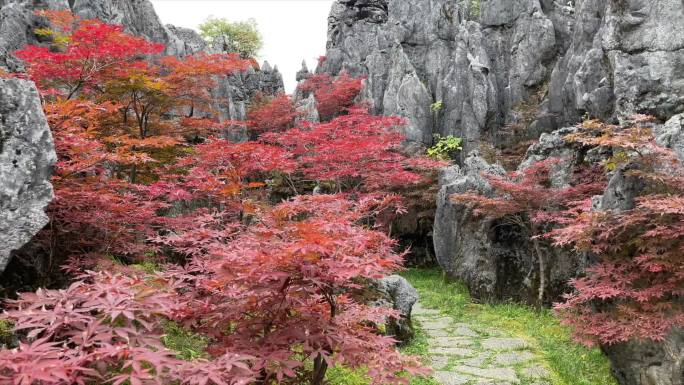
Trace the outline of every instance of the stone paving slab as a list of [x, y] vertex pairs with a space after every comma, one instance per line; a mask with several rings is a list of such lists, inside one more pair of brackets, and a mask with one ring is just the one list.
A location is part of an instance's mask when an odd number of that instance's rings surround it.
[[546, 378], [550, 376], [551, 374], [548, 369], [545, 368], [540, 366], [532, 366], [530, 367], [524, 368], [522, 372], [524, 376], [532, 378]]
[[421, 306], [417, 303], [412, 309], [412, 313], [411, 311], [412, 316], [417, 317], [427, 317], [440, 316], [441, 312], [437, 310], [425, 308]]
[[472, 381], [473, 377], [461, 374], [450, 372], [442, 371], [438, 371], [433, 374], [433, 378], [439, 382], [444, 385], [463, 385], [468, 383]]
[[460, 336], [473, 337], [478, 337], [479, 335], [478, 333], [474, 331], [470, 328], [466, 326], [457, 326], [454, 330], [453, 334], [456, 335]]
[[445, 368], [449, 365], [449, 357], [447, 356], [437, 355], [439, 356], [435, 356], [431, 357], [431, 365], [434, 370], [441, 370]]
[[429, 354], [444, 355], [463, 357], [473, 356], [476, 352], [470, 349], [455, 347], [429, 347]]
[[487, 352], [481, 352], [479, 353], [475, 356], [462, 361], [462, 364], [469, 366], [476, 367], [481, 367], [485, 366], [488, 361], [492, 358], [493, 353], [491, 352], [485, 351]]
[[414, 308], [415, 320], [421, 325], [428, 338], [430, 359], [434, 370], [433, 378], [443, 385], [520, 385], [520, 378], [537, 379], [538, 385], [548, 385], [544, 380], [550, 376], [550, 372], [541, 365], [525, 340], [511, 337], [503, 330], [481, 330], [466, 323], [459, 323], [435, 310], [418, 306]]
[[488, 378], [490, 379], [507, 381], [515, 383], [520, 382], [514, 369], [510, 368], [490, 368], [486, 369], [474, 367], [466, 366], [464, 365], [455, 367], [454, 370], [458, 372], [468, 374], [474, 376]]
[[527, 347], [527, 343], [523, 340], [518, 338], [503, 338], [495, 337], [493, 338], [487, 338], [482, 341], [482, 347], [486, 349], [495, 350], [513, 350], [522, 349]]
[[425, 332], [429, 337], [440, 338], [450, 337], [452, 335], [451, 334], [448, 330], [444, 329], [436, 329], [434, 330], [426, 329]]
[[507, 352], [496, 355], [493, 361], [493, 364], [499, 366], [510, 366], [530, 361], [535, 358], [534, 354], [528, 351], [521, 351], [519, 352]]
[[459, 337], [445, 336], [447, 337], [430, 338], [428, 342], [429, 342], [431, 346], [446, 347], [451, 347], [455, 346], [460, 347], [466, 347], [474, 345], [476, 343], [472, 339], [465, 337]]
[[451, 328], [453, 321], [451, 318], [441, 317], [443, 318], [438, 318], [427, 320], [421, 322], [423, 329], [428, 330], [437, 330]]

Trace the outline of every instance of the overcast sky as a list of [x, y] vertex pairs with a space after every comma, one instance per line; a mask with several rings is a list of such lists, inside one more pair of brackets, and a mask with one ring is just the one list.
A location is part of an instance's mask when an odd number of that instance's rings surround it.
[[151, 0], [163, 23], [195, 29], [210, 15], [234, 21], [245, 20], [253, 17], [257, 22], [264, 41], [264, 46], [259, 55], [259, 61], [268, 60], [271, 65], [277, 65], [284, 78], [287, 92], [292, 92], [295, 85], [295, 73], [300, 69], [302, 60], [306, 60], [310, 70], [314, 70], [317, 58], [325, 54], [325, 46], [327, 34], [327, 19], [333, 0]]

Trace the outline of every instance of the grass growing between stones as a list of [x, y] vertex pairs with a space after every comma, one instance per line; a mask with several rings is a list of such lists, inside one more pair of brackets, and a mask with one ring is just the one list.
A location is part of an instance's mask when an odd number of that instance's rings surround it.
[[[473, 304], [466, 288], [458, 283], [449, 283], [444, 280], [440, 270], [412, 269], [403, 274], [419, 292], [421, 296], [421, 302], [424, 306], [439, 310], [445, 315], [451, 316], [455, 321], [467, 323], [478, 329], [498, 329], [525, 340], [533, 351], [543, 359], [545, 364], [552, 372], [553, 385], [617, 385], [610, 373], [608, 361], [598, 349], [589, 349], [573, 342], [568, 329], [560, 325], [558, 319], [548, 310], [539, 311], [533, 308], [517, 304]], [[420, 349], [421, 340], [417, 339], [413, 349]]]
[[[339, 365], [330, 369], [325, 377], [329, 385], [371, 385], [371, 380], [360, 370], [353, 370]], [[429, 348], [427, 336], [422, 329], [416, 327], [416, 334], [411, 343], [405, 346], [400, 349], [403, 353], [422, 357], [425, 364], [429, 366]], [[411, 380], [410, 385], [439, 385], [439, 383], [432, 378], [416, 377]]]

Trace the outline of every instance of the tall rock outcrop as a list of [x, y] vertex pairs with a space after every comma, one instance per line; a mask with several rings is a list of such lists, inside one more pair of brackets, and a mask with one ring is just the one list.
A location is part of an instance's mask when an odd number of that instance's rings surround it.
[[44, 115], [38, 91], [32, 82], [16, 79], [0, 79], [0, 273], [5, 269], [13, 251], [19, 249], [47, 224], [48, 220], [44, 210], [53, 197], [53, 191], [50, 182], [51, 170], [56, 160], [56, 156], [51, 133]]
[[[492, 197], [494, 192], [484, 174], [502, 176], [506, 174], [502, 166], [489, 164], [477, 151], [473, 151], [465, 159], [462, 166], [453, 166], [445, 170], [441, 176], [433, 234], [437, 261], [447, 274], [464, 282], [474, 297], [483, 300], [514, 300], [527, 303], [537, 303], [540, 281], [540, 267], [533, 243], [527, 230], [505, 220], [495, 220], [476, 215], [468, 205], [451, 201], [452, 195], [476, 192], [484, 196]], [[565, 164], [557, 166], [552, 177], [552, 183], [558, 188], [566, 186], [572, 175], [572, 164], [588, 156], [565, 142], [563, 137], [575, 131], [573, 127], [542, 135], [538, 143], [529, 148], [526, 157], [518, 170], [523, 170], [536, 162], [551, 158], [561, 158], [566, 160]], [[560, 299], [568, 290], [568, 281], [582, 273], [586, 265], [584, 256], [551, 247], [541, 241], [539, 247], [545, 261], [543, 274], [545, 278], [544, 303], [549, 304]]]
[[[472, 3], [447, 0], [337, 0], [333, 6], [329, 20], [328, 47], [325, 61], [317, 70], [334, 74], [346, 71], [354, 75], [367, 75], [367, 93], [374, 103], [374, 112], [381, 114], [397, 114], [408, 117], [410, 124], [405, 131], [409, 139], [429, 144], [433, 134], [454, 135], [464, 138], [467, 150], [475, 148], [482, 139], [504, 146], [519, 140], [536, 138], [542, 133], [573, 124], [586, 114], [611, 121], [635, 113], [653, 114], [665, 120], [684, 109], [684, 36], [683, 29], [684, 6], [680, 0], [579, 0], [570, 2], [551, 0], [480, 0], [479, 13], [465, 6]], [[441, 102], [441, 108], [432, 112], [429, 104]]]

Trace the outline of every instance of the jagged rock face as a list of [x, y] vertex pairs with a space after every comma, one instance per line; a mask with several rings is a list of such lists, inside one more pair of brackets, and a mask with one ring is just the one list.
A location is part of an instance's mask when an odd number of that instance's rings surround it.
[[621, 385], [684, 385], [684, 330], [677, 329], [670, 332], [663, 342], [658, 343], [650, 342], [639, 342], [635, 341], [602, 347], [603, 351], [611, 358], [612, 366], [612, 371]]
[[[493, 192], [481, 172], [503, 175], [503, 169], [488, 164], [476, 153], [471, 153], [462, 167], [456, 166], [445, 170], [441, 178], [434, 232], [435, 251], [439, 264], [448, 274], [461, 280], [468, 286], [474, 297], [489, 300], [515, 299], [531, 302], [538, 284], [538, 268], [529, 236], [495, 221], [475, 216], [467, 206], [450, 202], [449, 195], [475, 191], [489, 197]], [[684, 337], [681, 330], [675, 330], [661, 343], [645, 343], [631, 342], [602, 347], [611, 360], [616, 378], [624, 385], [682, 385], [682, 360], [684, 349]], [[574, 146], [562, 138], [578, 130], [571, 126], [541, 136], [540, 141], [529, 148], [518, 170], [522, 170], [537, 162], [552, 158], [566, 159], [555, 167], [552, 174], [552, 183], [558, 187], [568, 183], [574, 164], [580, 161], [598, 163], [609, 155], [598, 149], [588, 149]], [[579, 275], [593, 259], [590, 255], [583, 255], [546, 246], [544, 252], [547, 258], [547, 300], [558, 300], [567, 289], [568, 280]], [[642, 181], [629, 173], [636, 166], [628, 163], [613, 172], [602, 195], [594, 197], [594, 210], [628, 210], [634, 207], [635, 200], [646, 187]], [[680, 154], [684, 140], [682, 115], [676, 115], [664, 124], [654, 124], [653, 131], [660, 144], [673, 149]]]
[[85, 19], [99, 19], [107, 23], [123, 25], [128, 33], [146, 38], [151, 41], [166, 44], [166, 54], [171, 55], [184, 56], [191, 53], [185, 52], [185, 45], [181, 39], [165, 26], [161, 22], [154, 9], [153, 5], [147, 0], [126, 0], [122, 1], [102, 0], [70, 0], [71, 9], [73, 13]]
[[[530, 236], [519, 228], [504, 221], [490, 219], [476, 215], [467, 205], [450, 201], [451, 195], [469, 192], [477, 192], [485, 196], [493, 196], [493, 190], [482, 173], [501, 176], [506, 173], [500, 166], [489, 164], [474, 150], [466, 158], [462, 167], [456, 166], [446, 169], [440, 179], [440, 189], [437, 199], [437, 209], [434, 227], [434, 241], [436, 257], [440, 266], [452, 277], [463, 281], [475, 298], [494, 301], [515, 300], [530, 303], [538, 303], [539, 265]], [[545, 289], [545, 301], [557, 300], [567, 291], [567, 281], [582, 271], [584, 264], [584, 258], [542, 244], [541, 248], [545, 258], [547, 283]], [[556, 144], [563, 143], [562, 137], [565, 133], [545, 135], [538, 145], [532, 147], [528, 153], [528, 165], [534, 159], [561, 156], [570, 150]], [[555, 182], [562, 185], [568, 178], [567, 167], [560, 167], [555, 173]]]
[[[215, 107], [218, 112], [218, 117], [222, 122], [227, 120], [240, 121], [245, 121], [247, 117], [248, 107], [252, 98], [259, 93], [272, 96], [284, 92], [284, 84], [282, 76], [276, 67], [271, 67], [266, 61], [259, 72], [250, 67], [245, 71], [218, 77], [216, 87], [211, 90], [213, 97], [216, 101]], [[239, 127], [226, 133], [229, 140], [240, 142], [250, 140], [249, 135], [244, 127]]]
[[12, 251], [19, 249], [47, 224], [48, 220], [44, 210], [53, 197], [53, 191], [50, 182], [51, 170], [56, 160], [52, 136], [45, 117], [37, 90], [32, 82], [15, 79], [0, 79], [0, 182], [0, 247], [0, 273], [4, 270], [11, 256]]
[[391, 319], [386, 323], [387, 333], [392, 336], [401, 343], [407, 343], [414, 337], [414, 333], [411, 321], [411, 314], [413, 306], [418, 300], [419, 296], [417, 290], [403, 277], [396, 275], [392, 275], [381, 279], [370, 285], [382, 296], [371, 304], [377, 306], [388, 307], [398, 311], [400, 315], [400, 319]]
[[[684, 6], [680, 0], [587, 0], [570, 2], [550, 0], [481, 0], [481, 15], [477, 21], [469, 20], [463, 4], [447, 0], [405, 0], [367, 1], [337, 0], [330, 13], [327, 59], [317, 70], [338, 75], [343, 70], [355, 75], [368, 75], [367, 93], [374, 104], [374, 113], [406, 116], [411, 123], [405, 131], [409, 139], [429, 144], [434, 133], [459, 136], [465, 139], [466, 153], [484, 139], [503, 145], [523, 139], [537, 138], [541, 133], [574, 123], [587, 113], [595, 117], [611, 120], [638, 112], [653, 114], [665, 120], [684, 109], [684, 31]], [[512, 136], [501, 128], [507, 126], [523, 126]], [[442, 109], [433, 113], [429, 104], [442, 101]]]
[[577, 3], [577, 18], [571, 47], [557, 64], [551, 80], [550, 110], [568, 120], [585, 111], [596, 117], [605, 118], [625, 116], [636, 112], [651, 114], [665, 120], [682, 110], [684, 63], [684, 35], [681, 20], [684, 15], [684, 4], [679, 0], [636, 0], [622, 1], [586, 0]]
[[0, 3], [0, 68], [5, 68], [11, 71], [19, 71], [23, 70], [23, 63], [12, 55], [12, 52], [28, 44], [34, 44], [38, 43], [38, 37], [32, 32], [37, 28], [43, 26], [40, 22], [39, 18], [33, 14], [33, 10], [38, 9], [68, 9], [69, 6], [66, 0], [42, 0], [25, 1], [15, 0], [13, 1], [6, 1], [5, 4]]
[[674, 116], [663, 125], [654, 127], [654, 133], [659, 144], [672, 149], [677, 155], [680, 161], [684, 163], [684, 114], [679, 114]]
[[295, 119], [295, 124], [298, 124], [302, 122], [316, 123], [320, 123], [320, 116], [317, 108], [317, 104], [314, 93], [310, 93], [308, 97], [300, 100], [296, 102], [296, 109], [297, 115]]

